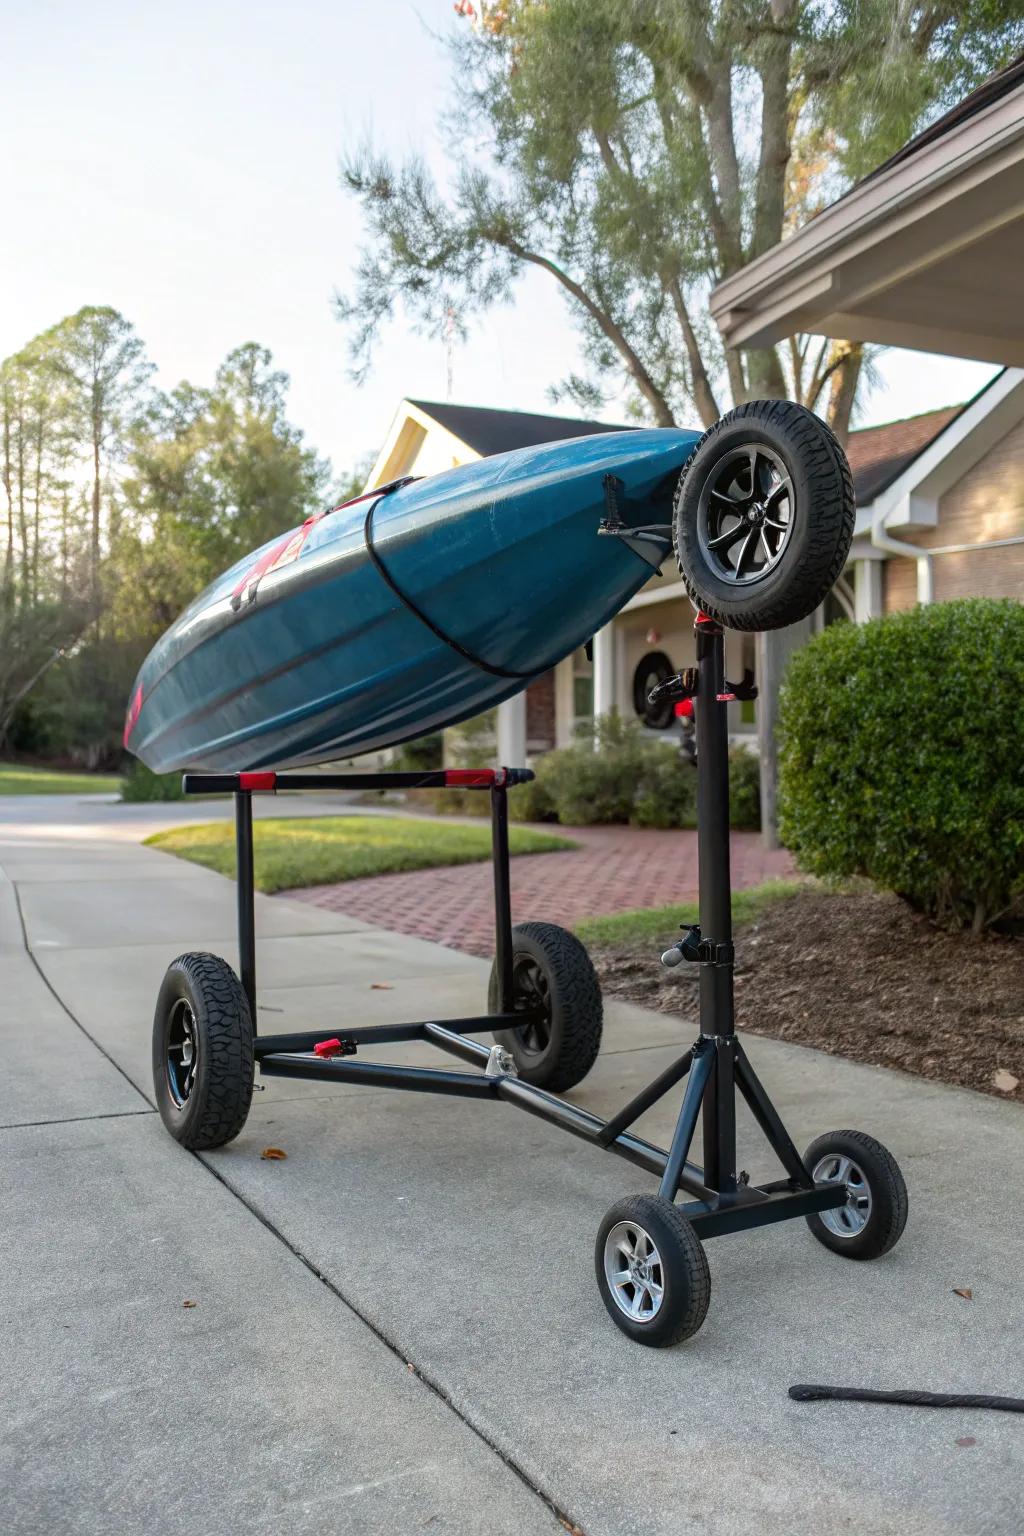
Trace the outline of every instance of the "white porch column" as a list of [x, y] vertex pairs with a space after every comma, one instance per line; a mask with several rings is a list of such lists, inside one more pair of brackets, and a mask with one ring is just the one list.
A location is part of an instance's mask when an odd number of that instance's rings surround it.
[[930, 605], [934, 600], [934, 580], [932, 558], [927, 554], [922, 554], [917, 560], [917, 599], [919, 604]]
[[616, 650], [614, 621], [610, 623], [594, 635], [593, 649], [594, 713], [596, 717], [608, 714], [617, 706]]
[[497, 711], [497, 765], [508, 767], [525, 767], [527, 745], [526, 722], [526, 691], [524, 689], [513, 697], [499, 704]]
[[860, 559], [854, 563], [854, 580], [855, 622], [864, 623], [882, 613], [882, 573], [883, 561], [874, 559]]

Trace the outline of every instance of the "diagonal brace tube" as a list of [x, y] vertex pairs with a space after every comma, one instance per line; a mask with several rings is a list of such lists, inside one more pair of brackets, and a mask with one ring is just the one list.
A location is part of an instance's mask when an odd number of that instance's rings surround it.
[[715, 1057], [714, 1048], [694, 1049], [686, 1088], [659, 1191], [660, 1196], [673, 1202], [679, 1186], [680, 1176], [693, 1138], [705, 1088], [711, 1072]]
[[693, 1058], [692, 1047], [673, 1063], [607, 1122], [596, 1139], [602, 1146], [607, 1147], [682, 1078], [689, 1072]]
[[803, 1189], [813, 1189], [813, 1181], [779, 1115], [749, 1061], [741, 1045], [737, 1044], [734, 1068], [736, 1083], [760, 1128], [786, 1170], [792, 1183]]

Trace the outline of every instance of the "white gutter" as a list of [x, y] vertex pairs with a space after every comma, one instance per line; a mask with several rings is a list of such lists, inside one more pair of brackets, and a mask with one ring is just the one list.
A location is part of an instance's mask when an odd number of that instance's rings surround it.
[[924, 550], [919, 546], [895, 539], [885, 530], [886, 508], [883, 503], [873, 515], [870, 533], [872, 544], [881, 550], [915, 559], [917, 566], [917, 595], [919, 604], [931, 604], [934, 600], [934, 579], [931, 552]]

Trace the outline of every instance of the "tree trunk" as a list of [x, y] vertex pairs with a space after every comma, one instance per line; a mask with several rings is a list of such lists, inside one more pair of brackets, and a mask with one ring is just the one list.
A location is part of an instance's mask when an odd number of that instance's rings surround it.
[[530, 250], [513, 240], [495, 237], [495, 242], [522, 260], [548, 271], [580, 304], [619, 353], [633, 382], [654, 413], [657, 425], [661, 427], [670, 427], [676, 425], [674, 415], [668, 402], [648, 372], [640, 358], [615, 320], [588, 294], [584, 288], [548, 257]]
[[3, 406], [4, 415], [3, 424], [3, 481], [7, 503], [7, 534], [2, 595], [5, 607], [10, 608], [13, 604], [14, 564], [14, 508], [9, 401], [5, 391]]
[[711, 427], [721, 414], [700, 350], [699, 344], [690, 319], [678, 274], [669, 281], [669, 292], [684, 339], [690, 371], [692, 398], [705, 428]]
[[21, 601], [27, 605], [29, 589], [29, 543], [26, 504], [26, 471], [24, 443], [25, 439], [25, 426], [23, 418], [19, 415], [18, 421], [17, 450], [18, 522], [18, 528], [21, 545], [20, 558], [21, 570], [20, 581]]
[[785, 398], [787, 394], [786, 382], [777, 350], [772, 347], [751, 349], [745, 352], [747, 380], [746, 399]]
[[845, 348], [845, 354], [831, 377], [830, 397], [827, 415], [827, 420], [843, 445], [847, 442], [852, 411], [862, 370], [864, 348], [861, 342], [835, 344]]
[[101, 425], [98, 415], [94, 412], [93, 421], [93, 469], [92, 506], [91, 555], [90, 583], [94, 604], [98, 596], [100, 553], [101, 493]]
[[792, 35], [787, 29], [796, 7], [796, 0], [772, 0], [771, 14], [775, 29], [762, 36], [760, 72], [762, 87], [761, 142], [756, 187], [753, 236], [749, 257], [754, 258], [778, 243], [783, 231], [786, 171], [791, 153], [791, 133], [789, 88]]

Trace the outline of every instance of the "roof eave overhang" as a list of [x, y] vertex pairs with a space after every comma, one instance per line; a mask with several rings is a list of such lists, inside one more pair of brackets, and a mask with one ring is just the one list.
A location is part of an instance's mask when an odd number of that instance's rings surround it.
[[[930, 326], [903, 318], [891, 301], [892, 291], [914, 281], [958, 251], [992, 238], [1018, 221], [1024, 230], [1024, 90], [1022, 86], [887, 170], [862, 183], [799, 231], [718, 285], [711, 296], [711, 309], [728, 345], [746, 348], [770, 344], [799, 331], [865, 341], [875, 341], [1008, 363], [1024, 363], [1024, 337], [1018, 344], [993, 322], [992, 296], [978, 292], [971, 314], [947, 325], [940, 314]], [[891, 296], [888, 306], [876, 302], [883, 293]]]

